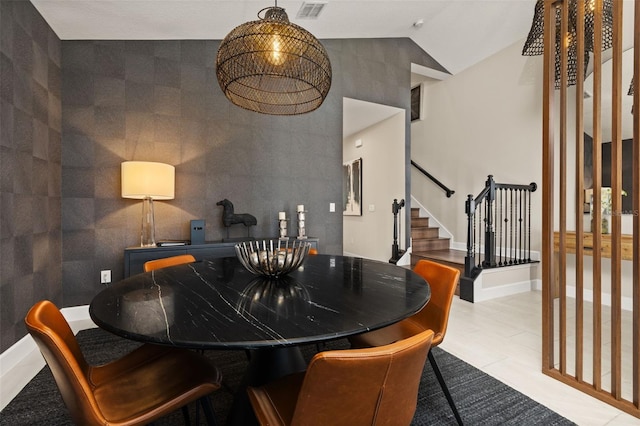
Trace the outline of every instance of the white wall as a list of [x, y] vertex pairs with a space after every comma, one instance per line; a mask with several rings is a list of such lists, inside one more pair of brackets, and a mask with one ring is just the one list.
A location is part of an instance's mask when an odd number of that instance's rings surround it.
[[[412, 159], [456, 193], [448, 199], [444, 192], [413, 168], [411, 175], [412, 193], [454, 236], [454, 243], [466, 244], [466, 222], [464, 207], [468, 193], [475, 196], [481, 191], [489, 173], [499, 183], [526, 184], [534, 182], [541, 186], [542, 162], [542, 57], [522, 57], [521, 52], [524, 39], [473, 67], [443, 81], [429, 82], [425, 88], [425, 119], [412, 123]], [[536, 192], [533, 197], [532, 210], [532, 251], [540, 250], [542, 192]]]
[[[412, 159], [456, 192], [449, 200], [443, 192], [414, 169], [411, 173], [412, 195], [453, 233], [453, 246], [464, 247], [466, 242], [466, 218], [464, 207], [467, 194], [477, 195], [483, 186], [488, 174], [493, 174], [496, 182], [522, 184], [537, 182], [539, 189], [532, 196], [532, 251], [541, 250], [542, 162], [542, 57], [521, 57], [522, 40], [473, 67], [444, 81], [428, 81], [425, 90], [425, 119], [412, 124]], [[575, 158], [575, 86], [568, 89], [567, 117], [567, 155], [570, 160], [567, 171], [567, 230], [575, 230], [575, 170], [571, 166]], [[632, 277], [631, 262], [624, 261], [622, 267], [623, 305], [628, 308], [632, 291]], [[558, 229], [559, 137], [556, 133], [555, 160], [555, 227]], [[605, 305], [609, 291], [610, 259], [603, 259], [603, 287]], [[585, 298], [590, 299], [592, 259], [585, 257]], [[567, 278], [569, 291], [575, 283], [575, 255], [568, 255]], [[623, 219], [623, 232], [631, 233], [631, 216], [625, 215]], [[590, 215], [584, 215], [585, 226], [589, 227]], [[557, 97], [555, 107], [558, 118], [559, 101]], [[556, 132], [560, 125], [556, 122]]]
[[[343, 162], [362, 157], [363, 184], [362, 193], [363, 216], [343, 216], [343, 250], [346, 255], [362, 257], [387, 262], [391, 257], [391, 249], [393, 241], [393, 223], [392, 204], [394, 199], [404, 199], [405, 183], [405, 153], [404, 149], [405, 131], [405, 110], [399, 110], [400, 112], [385, 120], [347, 137], [343, 141]], [[402, 212], [399, 216], [402, 233], [398, 238], [401, 249], [403, 244], [405, 232], [403, 216]], [[362, 147], [354, 147], [357, 139], [362, 141]], [[369, 206], [373, 206], [374, 211], [370, 211]]]

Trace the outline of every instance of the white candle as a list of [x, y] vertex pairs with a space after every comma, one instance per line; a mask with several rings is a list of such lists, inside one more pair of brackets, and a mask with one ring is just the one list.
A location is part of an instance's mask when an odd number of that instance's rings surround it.
[[279, 218], [279, 220], [284, 220], [286, 219], [286, 215], [284, 211], [280, 211], [278, 216]]
[[299, 212], [303, 212], [304, 210], [304, 205], [297, 205], [297, 211]]

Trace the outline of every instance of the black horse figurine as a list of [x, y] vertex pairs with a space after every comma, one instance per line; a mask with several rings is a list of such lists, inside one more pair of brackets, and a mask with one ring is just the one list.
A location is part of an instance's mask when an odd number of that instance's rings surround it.
[[226, 199], [224, 199], [216, 203], [216, 205], [223, 206], [223, 214], [222, 218], [223, 224], [228, 229], [232, 225], [241, 223], [248, 227], [250, 226], [257, 225], [257, 219], [253, 215], [244, 213], [242, 214], [234, 214], [234, 208], [233, 203]]

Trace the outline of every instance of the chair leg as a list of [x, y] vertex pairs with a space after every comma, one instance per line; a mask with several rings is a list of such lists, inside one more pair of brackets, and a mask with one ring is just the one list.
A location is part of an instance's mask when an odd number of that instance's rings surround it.
[[186, 405], [181, 408], [183, 414], [185, 425], [189, 425], [191, 424], [190, 419], [189, 411], [187, 406]]
[[208, 396], [204, 396], [199, 400], [202, 406], [205, 416], [208, 425], [212, 425], [215, 426], [216, 424], [214, 412], [213, 407], [211, 403], [211, 401]]
[[428, 354], [428, 358], [440, 385], [453, 412], [456, 419], [458, 425], [462, 426], [463, 424], [462, 420], [455, 405], [455, 404], [437, 364], [431, 350], [429, 350]]

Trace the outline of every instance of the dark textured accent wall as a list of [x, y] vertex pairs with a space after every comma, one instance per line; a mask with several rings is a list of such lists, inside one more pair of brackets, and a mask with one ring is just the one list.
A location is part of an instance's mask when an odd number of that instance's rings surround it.
[[[214, 63], [219, 41], [63, 41], [63, 94], [62, 205], [64, 305], [87, 304], [100, 289], [99, 274], [100, 269], [111, 269], [116, 280], [123, 276], [123, 248], [139, 244], [141, 201], [120, 198], [120, 163], [127, 160], [165, 161], [176, 166], [176, 199], [156, 203], [156, 231], [158, 239], [183, 239], [189, 237], [189, 220], [206, 219], [206, 241], [214, 241], [227, 237], [217, 201], [227, 198], [235, 204], [236, 213], [253, 213], [259, 224], [250, 231], [254, 237], [278, 236], [277, 213], [284, 210], [293, 218], [297, 204], [304, 204], [307, 211], [307, 235], [320, 238], [321, 252], [342, 254], [342, 217], [340, 212], [329, 213], [329, 203], [341, 201], [342, 127], [342, 101], [347, 97], [409, 109], [411, 62], [428, 65], [431, 59], [409, 39], [351, 39], [324, 41], [333, 66], [333, 83], [328, 97], [319, 109], [309, 114], [289, 117], [263, 115], [237, 108], [225, 98], [216, 81]], [[247, 235], [247, 229], [238, 224], [230, 229], [230, 237]], [[296, 222], [290, 221], [289, 234], [296, 235]], [[410, 134], [407, 117], [407, 140]]]
[[0, 3], [0, 169], [1, 173], [0, 190], [0, 352], [4, 350], [26, 334], [23, 319], [30, 306], [37, 300], [46, 298], [62, 305], [61, 208], [61, 42], [29, 1], [2, 1]]
[[[342, 253], [342, 215], [329, 212], [329, 203], [341, 201], [342, 125], [342, 99], [347, 97], [409, 109], [410, 63], [442, 68], [409, 39], [357, 39], [324, 41], [331, 58], [334, 77], [329, 96], [320, 109], [302, 116], [280, 117], [261, 115], [240, 109], [227, 101], [216, 83], [214, 64], [218, 41], [60, 41], [29, 1], [0, 1], [1, 104], [0, 137], [1, 186], [0, 191], [0, 348], [1, 352], [26, 334], [22, 319], [31, 305], [39, 299], [51, 299], [61, 307], [87, 304], [100, 289], [99, 270], [112, 269], [114, 281], [123, 276], [123, 248], [137, 245], [142, 202], [120, 198], [120, 162], [127, 160], [161, 161], [176, 165], [176, 199], [156, 204], [157, 236], [161, 239], [189, 238], [189, 220], [206, 219], [206, 240], [213, 241], [226, 237], [217, 200], [229, 198], [238, 211], [256, 215], [259, 224], [250, 233], [256, 237], [277, 235], [277, 212], [284, 210], [293, 218], [297, 203], [307, 206], [307, 234], [319, 238], [323, 253]], [[230, 237], [246, 235], [246, 229], [239, 225], [230, 229]], [[410, 122], [406, 121], [406, 157], [409, 162]], [[296, 223], [292, 220], [288, 233], [296, 235]], [[407, 195], [410, 188], [407, 168]]]

